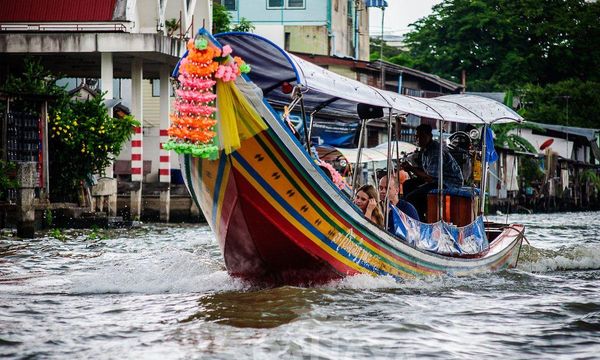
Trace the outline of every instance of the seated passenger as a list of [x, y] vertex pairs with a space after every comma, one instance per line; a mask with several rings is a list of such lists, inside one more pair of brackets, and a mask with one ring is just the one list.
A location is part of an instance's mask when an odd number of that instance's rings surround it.
[[[389, 204], [396, 207], [399, 210], [416, 220], [420, 220], [416, 210], [411, 204], [406, 201], [399, 198], [400, 185], [397, 176], [392, 176], [392, 180], [389, 186]], [[387, 176], [383, 176], [379, 182], [379, 198], [382, 203], [385, 202], [385, 198], [386, 196], [388, 183], [387, 182]], [[395, 234], [395, 227], [393, 221], [393, 217], [388, 208], [387, 214], [388, 218], [388, 231]]]
[[[418, 145], [421, 150], [421, 159], [422, 169], [407, 163], [401, 164], [399, 168], [413, 173], [417, 177], [404, 182], [404, 189], [405, 199], [415, 206], [420, 217], [426, 219], [427, 200], [426, 197], [428, 192], [438, 187], [440, 143], [432, 139], [432, 127], [426, 124], [422, 124], [417, 127], [416, 137]], [[462, 172], [456, 161], [444, 147], [443, 152], [443, 184], [445, 188], [460, 188], [463, 184]]]
[[378, 205], [377, 198], [377, 193], [375, 189], [372, 185], [362, 185], [358, 190], [356, 194], [353, 202], [364, 212], [365, 217], [377, 224], [378, 226], [383, 227], [384, 225], [384, 220], [381, 212]]

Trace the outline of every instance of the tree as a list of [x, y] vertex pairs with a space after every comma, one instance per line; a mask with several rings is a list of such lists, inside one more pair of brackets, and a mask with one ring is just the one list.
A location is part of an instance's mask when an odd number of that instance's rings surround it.
[[[18, 95], [51, 95], [53, 100], [49, 102], [49, 129], [50, 183], [51, 199], [73, 200], [81, 183], [94, 173], [102, 173], [111, 160], [119, 154], [123, 144], [133, 133], [134, 126], [139, 126], [139, 122], [131, 117], [120, 119], [110, 117], [100, 95], [88, 101], [72, 101], [67, 91], [55, 84], [56, 76], [44, 69], [39, 60], [25, 57], [23, 65], [24, 69], [19, 75], [11, 75], [4, 85], [3, 90]], [[32, 105], [28, 97], [14, 102], [16, 108], [38, 114], [38, 108]]]
[[[370, 54], [370, 60], [372, 61], [380, 59], [381, 45], [382, 41], [381, 38], [372, 37], [369, 42]], [[383, 40], [383, 59], [386, 60], [398, 55], [404, 51], [396, 47], [390, 46]]]
[[541, 123], [558, 124], [581, 127], [600, 128], [600, 115], [597, 113], [600, 108], [600, 82], [582, 81], [574, 79], [567, 80], [543, 86], [529, 84], [523, 87], [520, 93], [521, 100], [524, 105], [522, 114], [527, 120]]
[[213, 24], [212, 33], [214, 34], [224, 32], [229, 32], [231, 25], [231, 16], [225, 7], [219, 3], [215, 2], [213, 4], [212, 16], [213, 14]]
[[600, 38], [600, 3], [581, 0], [447, 0], [435, 6], [431, 15], [412, 24], [415, 30], [407, 34], [406, 41], [417, 68], [455, 81], [459, 80], [462, 70], [466, 71], [470, 89], [485, 91], [501, 90], [527, 83], [543, 85], [570, 78], [593, 81], [600, 81], [600, 42], [589, 40]]
[[104, 105], [102, 94], [89, 100], [83, 101], [70, 100], [66, 105], [51, 108], [49, 121], [50, 135], [51, 161], [50, 188], [54, 196], [60, 198], [68, 198], [76, 192], [82, 180], [86, 180], [93, 174], [103, 174], [105, 169], [120, 153], [123, 143], [130, 138], [133, 133], [133, 128], [140, 125], [132, 116], [126, 116], [121, 119], [110, 117], [107, 109]]
[[238, 21], [240, 22], [232, 27], [232, 31], [239, 32], [252, 32], [255, 30], [255, 26], [247, 19], [243, 17]]

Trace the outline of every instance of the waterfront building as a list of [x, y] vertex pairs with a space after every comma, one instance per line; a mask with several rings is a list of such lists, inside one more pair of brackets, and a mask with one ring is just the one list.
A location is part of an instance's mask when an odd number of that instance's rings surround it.
[[365, 0], [357, 0], [214, 0], [225, 6], [231, 15], [234, 24], [239, 22], [243, 19], [250, 21], [255, 27], [254, 32], [269, 39], [282, 48], [288, 51], [342, 57], [348, 57], [359, 60], [369, 60], [369, 18]]
[[[135, 134], [115, 165], [124, 164], [131, 185], [127, 189], [126, 209], [132, 218], [140, 218], [142, 211], [142, 193], [144, 181], [155, 180], [160, 186], [156, 186], [160, 199], [160, 219], [168, 221], [170, 208], [170, 188], [172, 159], [168, 151], [162, 150], [161, 145], [167, 139], [166, 132], [169, 126], [170, 96], [169, 74], [185, 50], [185, 40], [193, 36], [198, 27], [204, 25], [210, 29], [212, 21], [210, 0], [169, 1], [133, 0], [116, 0], [95, 2], [68, 0], [25, 0], [4, 4], [0, 17], [0, 80], [5, 81], [9, 74], [20, 66], [24, 56], [30, 55], [40, 58], [43, 66], [54, 74], [60, 74], [69, 79], [93, 79], [88, 83], [104, 93], [108, 108], [121, 102], [131, 110], [131, 114], [141, 122], [141, 127], [135, 129]], [[146, 163], [156, 175], [145, 178]], [[106, 169], [107, 178], [114, 178], [113, 166]], [[116, 208], [112, 203], [107, 211], [111, 215], [116, 215]], [[71, 80], [75, 87], [88, 82], [84, 80]], [[5, 140], [1, 145], [5, 153], [9, 144]], [[42, 182], [39, 194], [46, 191]], [[153, 106], [148, 108], [149, 99], [153, 99]], [[148, 96], [154, 89], [157, 97]], [[157, 80], [153, 89], [150, 80]], [[42, 125], [47, 119], [40, 118]]]

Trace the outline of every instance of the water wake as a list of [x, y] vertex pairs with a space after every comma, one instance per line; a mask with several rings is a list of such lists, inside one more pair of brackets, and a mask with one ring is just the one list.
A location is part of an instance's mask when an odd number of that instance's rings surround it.
[[176, 249], [133, 254], [113, 254], [104, 258], [96, 268], [82, 273], [72, 275], [72, 293], [173, 293], [242, 290], [246, 285], [242, 282], [229, 276], [218, 261], [202, 255]]
[[569, 270], [596, 270], [600, 269], [600, 244], [585, 244], [560, 248], [559, 250], [542, 249], [525, 245], [522, 250], [520, 262], [518, 268], [525, 271], [534, 272], [547, 272]]

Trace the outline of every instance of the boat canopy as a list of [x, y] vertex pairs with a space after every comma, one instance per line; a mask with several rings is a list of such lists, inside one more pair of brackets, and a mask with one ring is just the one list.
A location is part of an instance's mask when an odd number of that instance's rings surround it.
[[230, 44], [234, 50], [234, 55], [243, 57], [251, 66], [253, 70], [247, 75], [263, 92], [263, 96], [271, 103], [277, 106], [287, 105], [292, 99], [292, 95], [283, 91], [282, 87], [286, 82], [293, 86], [301, 85], [304, 103], [308, 112], [326, 116], [357, 118], [356, 105], [362, 103], [385, 108], [395, 114], [412, 114], [417, 116], [447, 121], [475, 124], [485, 124], [523, 121], [522, 117], [512, 110], [497, 101], [474, 95], [449, 95], [436, 98], [422, 98], [407, 96], [373, 87], [329, 71], [287, 52], [269, 40], [254, 34], [239, 32], [231, 32], [214, 35], [222, 45]]
[[[357, 162], [358, 152], [358, 148], [349, 148], [335, 147], [327, 145], [320, 145], [316, 147], [320, 159], [327, 161], [338, 161], [343, 158], [348, 162], [354, 164]], [[361, 163], [387, 161], [388, 157], [387, 152], [388, 143], [387, 142], [372, 148], [362, 148]], [[399, 153], [411, 153], [415, 151], [417, 147], [413, 144], [401, 141], [394, 141], [392, 144], [392, 157], [395, 156], [397, 147]]]

